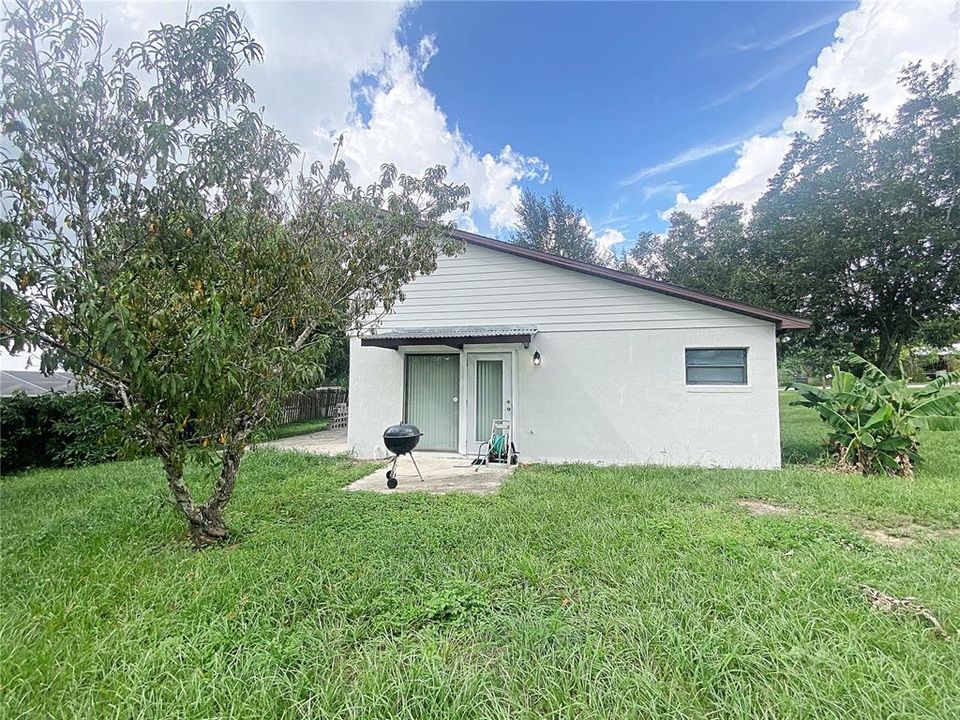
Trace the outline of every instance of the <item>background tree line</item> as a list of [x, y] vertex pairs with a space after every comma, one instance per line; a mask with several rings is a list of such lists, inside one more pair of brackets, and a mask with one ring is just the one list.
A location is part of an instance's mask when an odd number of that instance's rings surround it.
[[[763, 196], [748, 213], [740, 203], [712, 206], [699, 219], [685, 212], [672, 213], [666, 233], [641, 232], [634, 247], [614, 254], [609, 263], [618, 269], [796, 314], [813, 321], [810, 330], [781, 338], [783, 353], [802, 358], [811, 370], [822, 370], [851, 350], [872, 361], [885, 372], [896, 374], [904, 349], [920, 345], [944, 347], [960, 340], [960, 92], [953, 89], [956, 67], [951, 63], [924, 67], [919, 62], [904, 68], [900, 80], [909, 95], [892, 120], [885, 120], [867, 110], [867, 96], [824, 93], [811, 115], [822, 128], [817, 136], [798, 134]], [[519, 208], [521, 223], [515, 242], [587, 261], [597, 261], [597, 252], [581, 214], [555, 193], [548, 203], [525, 194]], [[566, 210], [566, 222], [556, 222], [557, 213]]]

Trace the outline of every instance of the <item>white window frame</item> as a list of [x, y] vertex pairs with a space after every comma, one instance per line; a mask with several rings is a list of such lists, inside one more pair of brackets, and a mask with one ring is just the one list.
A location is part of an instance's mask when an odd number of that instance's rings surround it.
[[[700, 346], [684, 347], [682, 358], [682, 367], [684, 387], [690, 392], [729, 392], [733, 393], [750, 391], [751, 387], [750, 356], [750, 346], [735, 345], [737, 346]], [[693, 351], [716, 351], [719, 350], [735, 350], [742, 351], [744, 355], [743, 369], [744, 373], [744, 383], [691, 383], [688, 379], [688, 352]]]

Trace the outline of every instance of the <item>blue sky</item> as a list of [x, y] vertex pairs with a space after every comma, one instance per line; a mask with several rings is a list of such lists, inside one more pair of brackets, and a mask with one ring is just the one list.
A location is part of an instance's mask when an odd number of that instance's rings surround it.
[[[641, 229], [661, 230], [665, 224], [658, 214], [672, 206], [677, 191], [698, 195], [729, 170], [740, 138], [775, 129], [793, 108], [821, 49], [830, 43], [839, 17], [856, 3], [616, 3], [590, 4], [426, 3], [409, 14], [402, 33], [407, 43], [427, 34], [435, 36], [439, 51], [424, 72], [423, 81], [472, 145], [495, 148], [505, 138], [522, 151], [547, 160], [551, 179], [540, 190], [560, 189], [598, 225], [616, 225], [628, 238]], [[655, 169], [694, 147], [723, 146], [715, 155], [671, 169]], [[646, 170], [650, 173], [630, 184], [623, 183]]]
[[[335, 139], [344, 136], [343, 156], [358, 183], [374, 179], [385, 161], [416, 175], [435, 163], [448, 167], [450, 179], [471, 186], [471, 211], [455, 218], [460, 227], [507, 239], [516, 223], [515, 205], [524, 186], [545, 194], [556, 188], [582, 209], [601, 246], [630, 245], [639, 230], [663, 230], [671, 208], [697, 213], [716, 202], [755, 202], [778, 166], [795, 131], [816, 132], [805, 116], [824, 88], [869, 94], [875, 112], [890, 114], [903, 98], [895, 79], [905, 61], [960, 58], [960, 0], [861, 0], [857, 2], [568, 3], [366, 2], [260, 2], [233, 3], [265, 50], [265, 61], [247, 72], [270, 121], [299, 143], [310, 160], [328, 158]], [[124, 45], [161, 21], [182, 21], [184, 2], [105, 2], [86, 4], [88, 12], [105, 17], [112, 41]], [[193, 2], [193, 14], [208, 10], [209, 3]]]
[[[862, 0], [839, 3], [479, 3], [384, 0], [374, 2], [231, 1], [265, 51], [264, 62], [245, 71], [269, 120], [301, 146], [307, 161], [329, 159], [336, 137], [344, 137], [341, 153], [357, 183], [376, 179], [382, 163], [393, 162], [401, 172], [416, 174], [435, 164], [447, 166], [451, 180], [471, 187], [471, 210], [453, 218], [460, 227], [507, 239], [516, 223], [515, 205], [524, 186], [544, 195], [556, 187], [582, 209], [601, 247], [630, 246], [639, 230], [662, 230], [671, 208], [697, 213], [717, 202], [754, 203], [779, 165], [795, 132], [817, 132], [806, 114], [824, 89], [867, 94], [873, 111], [889, 117], [905, 96], [895, 81], [904, 62], [960, 60], [960, 0]], [[185, 1], [84, 0], [86, 13], [106, 20], [108, 43], [124, 47], [162, 22], [183, 22]], [[26, 359], [0, 355], [0, 367], [22, 367]], [[196, 16], [212, 3], [193, 0], [190, 12]]]

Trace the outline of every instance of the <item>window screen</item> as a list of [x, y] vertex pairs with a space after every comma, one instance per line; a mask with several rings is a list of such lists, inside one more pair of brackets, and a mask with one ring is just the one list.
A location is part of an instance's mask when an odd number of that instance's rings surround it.
[[745, 385], [747, 381], [747, 348], [718, 348], [716, 349], [686, 349], [686, 384], [691, 385]]

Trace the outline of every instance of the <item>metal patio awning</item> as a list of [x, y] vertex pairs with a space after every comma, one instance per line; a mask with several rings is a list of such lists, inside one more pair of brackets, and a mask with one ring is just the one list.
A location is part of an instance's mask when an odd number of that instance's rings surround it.
[[524, 326], [466, 326], [403, 328], [385, 330], [372, 334], [360, 336], [362, 346], [387, 348], [396, 350], [403, 346], [438, 345], [461, 349], [466, 345], [479, 344], [521, 344], [527, 348], [537, 331], [536, 327]]

